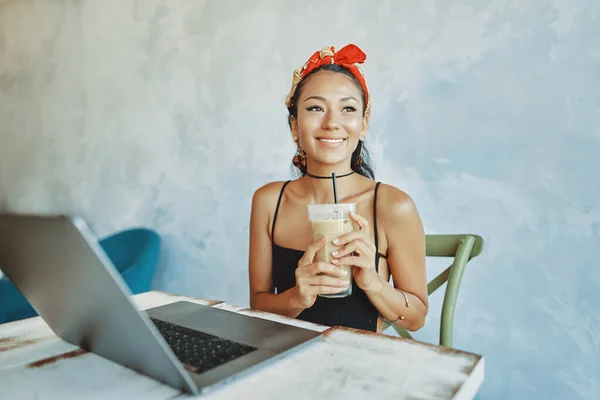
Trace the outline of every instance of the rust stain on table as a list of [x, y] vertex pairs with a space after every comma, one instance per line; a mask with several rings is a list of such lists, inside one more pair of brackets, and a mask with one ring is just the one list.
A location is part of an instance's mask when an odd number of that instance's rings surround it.
[[29, 368], [37, 368], [42, 367], [46, 365], [54, 363], [61, 360], [75, 358], [88, 353], [87, 351], [82, 349], [78, 349], [73, 351], [46, 358], [29, 364], [26, 366]]
[[39, 340], [22, 340], [11, 337], [6, 338], [0, 338], [0, 352], [2, 352], [16, 349], [39, 342]]

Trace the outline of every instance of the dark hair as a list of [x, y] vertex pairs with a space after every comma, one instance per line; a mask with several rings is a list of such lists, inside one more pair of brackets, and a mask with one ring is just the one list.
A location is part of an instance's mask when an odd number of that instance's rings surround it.
[[[360, 83], [352, 73], [347, 69], [337, 64], [326, 64], [311, 71], [307, 76], [303, 78], [297, 86], [291, 100], [291, 105], [288, 109], [288, 126], [292, 129], [292, 119], [297, 117], [298, 113], [297, 104], [298, 99], [305, 82], [312, 75], [319, 71], [328, 71], [345, 74], [353, 79], [356, 85], [360, 89], [363, 105], [363, 118], [366, 110], [366, 95]], [[368, 151], [364, 145], [359, 144], [353, 153], [351, 159], [351, 169], [357, 173], [374, 180], [374, 173], [370, 158]], [[293, 164], [293, 169], [301, 176], [306, 175], [306, 167], [298, 167]], [[361, 161], [360, 165], [357, 163], [360, 155]]]

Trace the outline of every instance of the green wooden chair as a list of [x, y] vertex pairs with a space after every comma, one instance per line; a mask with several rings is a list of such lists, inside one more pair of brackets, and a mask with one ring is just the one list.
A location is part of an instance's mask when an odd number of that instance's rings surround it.
[[[469, 234], [457, 234], [455, 235], [426, 235], [426, 257], [446, 257], [454, 259], [452, 264], [428, 283], [427, 289], [429, 296], [447, 282], [441, 314], [440, 345], [452, 348], [454, 318], [455, 308], [462, 278], [467, 263], [482, 252], [484, 242], [481, 236]], [[409, 332], [403, 328], [397, 325], [391, 325], [401, 337], [412, 338]], [[383, 330], [385, 331], [391, 324], [384, 323]]]

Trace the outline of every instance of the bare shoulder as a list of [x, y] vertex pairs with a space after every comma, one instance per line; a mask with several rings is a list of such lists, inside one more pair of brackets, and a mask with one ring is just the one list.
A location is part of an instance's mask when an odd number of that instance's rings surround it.
[[380, 196], [377, 201], [377, 206], [380, 211], [382, 218], [385, 236], [387, 241], [388, 257], [391, 269], [395, 270], [396, 266], [405, 264], [403, 260], [412, 255], [417, 255], [419, 262], [423, 262], [425, 251], [425, 236], [424, 227], [416, 205], [411, 196], [405, 192], [393, 186], [382, 184], [380, 188]]
[[257, 189], [254, 194], [252, 199], [251, 226], [252, 232], [257, 232], [253, 229], [257, 229], [261, 230], [270, 236], [271, 234], [271, 226], [279, 197], [282, 189], [286, 182], [280, 181], [269, 183]]
[[388, 221], [400, 222], [409, 218], [418, 217], [419, 214], [415, 203], [410, 195], [394, 186], [386, 184], [381, 184], [379, 191], [378, 201], [378, 210], [384, 219]]
[[287, 182], [281, 181], [277, 181], [268, 183], [261, 187], [257, 189], [254, 193], [252, 202], [256, 205], [264, 206], [275, 205], [278, 199], [281, 192], [282, 187]]
[[270, 221], [273, 216], [282, 189], [286, 182], [281, 181], [277, 181], [266, 184], [255, 191], [252, 200], [252, 215], [257, 218], [264, 221]]

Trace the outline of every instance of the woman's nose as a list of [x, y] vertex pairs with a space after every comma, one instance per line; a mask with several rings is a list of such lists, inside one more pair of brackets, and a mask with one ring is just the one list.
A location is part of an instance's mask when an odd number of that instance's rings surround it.
[[336, 130], [340, 129], [340, 124], [338, 118], [340, 117], [334, 112], [328, 111], [325, 116], [323, 129], [328, 130]]

